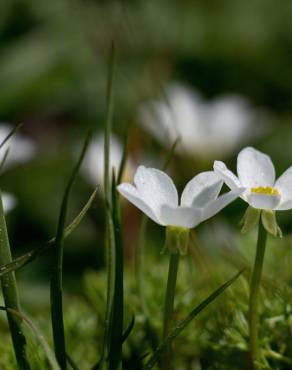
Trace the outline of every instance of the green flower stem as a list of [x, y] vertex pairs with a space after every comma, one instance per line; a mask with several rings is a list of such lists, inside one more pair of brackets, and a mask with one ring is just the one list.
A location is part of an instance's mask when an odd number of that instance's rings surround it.
[[114, 102], [114, 82], [115, 60], [115, 48], [113, 43], [110, 50], [108, 74], [107, 79], [106, 104], [106, 114], [105, 116], [106, 120], [104, 128], [104, 184], [105, 218], [105, 252], [107, 275], [107, 283], [106, 304], [104, 326], [104, 332], [100, 364], [99, 368], [103, 370], [103, 369], [107, 368], [106, 359], [108, 356], [110, 337], [110, 322], [111, 310], [114, 294], [114, 264], [115, 252], [113, 234], [113, 227], [111, 211], [112, 211], [111, 186], [110, 149], [110, 141], [112, 129], [112, 125]]
[[[21, 327], [22, 319], [13, 315], [9, 312], [7, 312], [7, 316], [11, 335], [18, 367], [21, 370], [28, 370], [30, 367], [26, 357], [26, 341]], [[14, 272], [9, 272], [1, 278], [2, 290], [6, 308], [9, 308], [20, 312], [20, 308], [16, 280]], [[12, 262], [12, 259], [7, 229], [3, 208], [1, 192], [0, 193], [0, 264], [3, 265]]]
[[254, 266], [252, 274], [250, 290], [249, 309], [249, 331], [250, 347], [251, 365], [253, 370], [258, 370], [260, 365], [260, 352], [258, 346], [258, 302], [260, 285], [263, 266], [266, 245], [267, 237], [267, 233], [260, 220], [259, 224], [258, 235], [257, 248]]
[[54, 242], [52, 274], [50, 287], [51, 317], [52, 327], [55, 355], [61, 369], [66, 370], [67, 366], [66, 346], [65, 339], [64, 319], [63, 310], [63, 258], [64, 242], [66, 235], [66, 227], [65, 227], [70, 193], [86, 153], [86, 151], [90, 141], [91, 133], [89, 132], [86, 138], [78, 161], [70, 177], [65, 190], [62, 201], [61, 206], [57, 229], [56, 237]]
[[[166, 295], [165, 299], [164, 314], [163, 329], [163, 333], [162, 340], [165, 340], [169, 333], [170, 333], [171, 325], [173, 317], [174, 305], [174, 300], [178, 269], [179, 263], [179, 259], [180, 255], [177, 251], [177, 253], [171, 253], [170, 256], [168, 275]], [[171, 369], [171, 346], [169, 346], [164, 355], [162, 359], [162, 369], [167, 370]]]

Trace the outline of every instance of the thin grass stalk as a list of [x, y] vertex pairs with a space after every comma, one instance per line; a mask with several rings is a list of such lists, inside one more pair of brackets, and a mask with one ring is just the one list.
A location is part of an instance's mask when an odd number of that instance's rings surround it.
[[[178, 269], [179, 265], [179, 257], [180, 257], [179, 253], [171, 253], [170, 255], [168, 275], [164, 309], [163, 324], [163, 329], [162, 340], [164, 341], [167, 337], [170, 331], [172, 325], [174, 309], [174, 302], [176, 285]], [[172, 368], [171, 363], [171, 342], [162, 358], [162, 370], [169, 370]]]
[[251, 280], [250, 288], [249, 311], [249, 334], [250, 346], [251, 368], [254, 370], [258, 370], [261, 368], [260, 363], [260, 350], [258, 344], [258, 303], [260, 287], [263, 266], [266, 246], [267, 236], [267, 232], [262, 224], [260, 220], [258, 231], [258, 237], [256, 254]]
[[72, 369], [73, 370], [80, 370], [72, 358], [67, 354], [67, 359], [68, 363]]
[[53, 352], [45, 339], [43, 334], [40, 330], [27, 315], [22, 312], [9, 308], [1, 306], [0, 305], [0, 310], [6, 311], [7, 312], [13, 315], [14, 317], [19, 318], [25, 322], [30, 328], [35, 335], [35, 336], [43, 350], [46, 356], [51, 369], [54, 370], [60, 370], [60, 368], [57, 362]]
[[17, 124], [15, 127], [14, 126], [8, 134], [0, 144], [0, 150], [8, 140], [15, 134], [18, 129], [20, 129], [23, 124], [21, 123]]
[[143, 215], [142, 218], [140, 228], [138, 246], [136, 256], [136, 263], [137, 283], [138, 293], [140, 300], [141, 307], [143, 312], [147, 319], [149, 316], [149, 311], [146, 303], [144, 284], [144, 277], [145, 267], [144, 269], [145, 255], [146, 233], [148, 221], [148, 217]]
[[122, 180], [122, 178], [124, 174], [125, 169], [128, 156], [128, 135], [125, 135], [123, 145], [123, 150], [122, 157], [118, 173], [117, 182], [117, 184], [120, 184]]
[[171, 343], [189, 324], [195, 317], [212, 303], [216, 299], [232, 284], [237, 280], [239, 276], [243, 273], [244, 269], [240, 271], [229, 280], [222, 285], [212, 293], [203, 301], [190, 312], [188, 316], [177, 325], [168, 335], [165, 339], [158, 347], [151, 357], [147, 362], [143, 368], [143, 370], [149, 370], [153, 368], [159, 361], [164, 352], [166, 351]]
[[[30, 368], [26, 353], [26, 340], [22, 328], [22, 319], [14, 316], [11, 312], [7, 312], [7, 316], [11, 335], [18, 368], [21, 370], [28, 370]], [[1, 278], [2, 291], [5, 305], [8, 309], [20, 310], [20, 306], [16, 278], [14, 272], [10, 272]], [[12, 259], [9, 240], [3, 206], [1, 191], [0, 193], [0, 263], [5, 264], [10, 263]]]
[[6, 161], [8, 157], [9, 152], [9, 148], [7, 148], [0, 163], [0, 172], [1, 174], [6, 163]]
[[120, 214], [118, 198], [116, 187], [115, 175], [113, 175], [112, 186], [112, 214], [114, 242], [115, 251], [114, 258], [114, 292], [111, 310], [111, 314], [109, 328], [110, 328], [109, 343], [109, 370], [117, 370], [122, 368], [122, 355], [123, 333], [124, 298], [123, 293], [123, 244], [120, 218]]
[[69, 197], [71, 189], [81, 165], [83, 160], [89, 143], [90, 135], [88, 135], [86, 139], [80, 156], [67, 185], [63, 198], [60, 213], [56, 236], [54, 249], [52, 273], [50, 294], [51, 292], [51, 317], [55, 352], [57, 360], [62, 370], [66, 370], [67, 365], [64, 324], [63, 313], [63, 296], [62, 292], [63, 266], [63, 254], [65, 234], [65, 227]]
[[[42, 255], [54, 247], [56, 238], [55, 237], [51, 239], [44, 245], [34, 249], [16, 258], [12, 262], [0, 266], [0, 277], [12, 271], [19, 269], [35, 259], [36, 258]], [[96, 188], [87, 202], [80, 212], [66, 228], [64, 236], [65, 239], [77, 228], [87, 213], [93, 202], [97, 192]]]
[[100, 364], [101, 370], [105, 365], [105, 360], [108, 356], [109, 346], [109, 329], [111, 310], [113, 298], [114, 266], [114, 245], [113, 228], [111, 211], [112, 205], [111, 193], [110, 164], [110, 141], [112, 128], [113, 106], [113, 87], [115, 63], [115, 49], [113, 44], [110, 51], [108, 74], [107, 80], [106, 103], [106, 118], [104, 132], [104, 190], [105, 212], [105, 245], [106, 255], [107, 277], [107, 294], [104, 326], [105, 325]]

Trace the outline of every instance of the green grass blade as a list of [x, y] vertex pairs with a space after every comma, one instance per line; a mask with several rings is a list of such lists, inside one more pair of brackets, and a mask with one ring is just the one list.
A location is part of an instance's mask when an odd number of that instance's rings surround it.
[[1, 173], [3, 169], [7, 159], [9, 152], [10, 148], [7, 148], [2, 159], [1, 158], [0, 167], [0, 173]]
[[[52, 239], [42, 246], [34, 249], [28, 252], [23, 255], [18, 257], [11, 262], [0, 267], [0, 277], [12, 271], [14, 271], [24, 266], [39, 256], [44, 254], [54, 246], [55, 238]], [[96, 196], [98, 190], [96, 188], [80, 212], [69, 225], [65, 228], [64, 238], [66, 239], [79, 225], [87, 213], [91, 206]]]
[[[7, 312], [7, 316], [11, 335], [15, 354], [19, 370], [26, 370], [30, 369], [26, 354], [26, 340], [22, 330], [22, 320]], [[4, 301], [6, 308], [13, 309], [19, 311], [20, 306], [19, 302], [17, 285], [14, 272], [11, 272], [1, 277], [1, 282]], [[2, 196], [0, 191], [0, 263], [5, 264], [10, 263], [12, 259], [9, 240], [2, 202]]]
[[65, 229], [64, 236], [64, 238], [67, 238], [79, 225], [90, 208], [96, 196], [98, 189], [99, 188], [96, 188], [91, 195], [89, 199], [78, 215], [75, 218]]
[[109, 339], [109, 370], [117, 370], [121, 368], [122, 358], [123, 330], [124, 299], [123, 294], [123, 244], [120, 219], [120, 215], [117, 191], [115, 177], [113, 174], [112, 185], [112, 214], [114, 237], [115, 256], [114, 271], [114, 293], [111, 310], [111, 314], [109, 328], [110, 328]]
[[92, 367], [91, 370], [100, 370], [101, 369], [101, 365], [102, 365], [101, 361], [100, 361]]
[[66, 354], [67, 360], [69, 364], [73, 370], [79, 370], [78, 366], [76, 364], [72, 358], [67, 354], [67, 356]]
[[[4, 145], [15, 133], [22, 125], [23, 124], [19, 124], [15, 126], [4, 139], [1, 143], [0, 146], [0, 150]], [[3, 158], [1, 159], [0, 166], [0, 173], [1, 173], [3, 169], [7, 159], [9, 152], [10, 148], [7, 148], [5, 151]]]
[[55, 352], [57, 360], [62, 370], [66, 370], [67, 366], [66, 350], [65, 345], [65, 336], [64, 329], [63, 310], [62, 287], [63, 250], [65, 235], [65, 225], [70, 192], [85, 155], [91, 135], [88, 135], [86, 139], [80, 156], [67, 185], [62, 202], [54, 247], [54, 251], [51, 284], [51, 315], [53, 336]]
[[113, 299], [114, 269], [114, 237], [111, 210], [111, 206], [112, 198], [111, 194], [110, 161], [110, 141], [112, 128], [113, 106], [114, 99], [113, 98], [113, 88], [115, 64], [115, 49], [113, 44], [110, 49], [108, 75], [107, 78], [106, 105], [106, 115], [104, 133], [104, 190], [105, 212], [105, 248], [107, 272], [107, 287], [105, 317], [105, 327], [100, 364], [100, 368], [102, 369], [104, 365], [104, 361], [108, 356], [110, 335], [109, 328], [111, 309]]
[[104, 131], [104, 190], [106, 199], [110, 205], [111, 199], [111, 186], [110, 182], [111, 178], [110, 159], [110, 141], [112, 128], [113, 108], [113, 83], [114, 79], [115, 59], [115, 49], [113, 44], [111, 47], [109, 61], [109, 66], [107, 82], [106, 101], [106, 119]]
[[19, 124], [12, 128], [12, 129], [9, 133], [0, 144], [0, 150], [4, 145], [15, 133], [23, 124], [21, 123]]
[[224, 292], [230, 285], [236, 281], [238, 277], [242, 274], [244, 270], [241, 270], [234, 276], [229, 280], [222, 285], [210, 295], [201, 303], [191, 311], [189, 315], [175, 327], [175, 328], [158, 347], [152, 356], [142, 369], [144, 370], [148, 370], [152, 369], [159, 360], [161, 356], [167, 349], [170, 344], [185, 328], [194, 318], [210, 304]]
[[162, 170], [165, 171], [168, 167], [173, 157], [178, 144], [180, 140], [180, 138], [177, 138], [173, 143], [166, 157], [166, 158], [162, 167]]
[[123, 334], [122, 339], [123, 342], [125, 342], [131, 333], [134, 327], [135, 323], [135, 316], [133, 315], [131, 320], [127, 328]]
[[22, 312], [12, 309], [6, 307], [0, 306], [0, 310], [6, 311], [22, 320], [28, 325], [35, 335], [38, 341], [44, 352], [52, 370], [60, 370], [60, 368], [57, 362], [53, 352], [47, 342], [44, 336], [40, 330], [32, 321], [27, 315]]
[[117, 184], [119, 184], [121, 183], [125, 168], [128, 155], [128, 135], [126, 134], [124, 138], [123, 149], [122, 157], [119, 169], [117, 180]]

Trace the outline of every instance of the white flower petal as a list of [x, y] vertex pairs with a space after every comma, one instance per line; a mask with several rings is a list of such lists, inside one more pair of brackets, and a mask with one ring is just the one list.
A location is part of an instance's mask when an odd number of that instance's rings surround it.
[[142, 105], [139, 110], [139, 119], [146, 130], [147, 130], [163, 144], [168, 145], [172, 144], [177, 138], [181, 138], [177, 149], [181, 152], [185, 151], [192, 153], [196, 150], [199, 145], [203, 146], [200, 133], [204, 125], [200, 124], [202, 120], [200, 109], [201, 107], [201, 99], [199, 95], [187, 87], [177, 83], [173, 83], [166, 87], [164, 97], [155, 101], [151, 101]]
[[247, 147], [240, 152], [238, 156], [237, 163], [237, 170], [238, 176], [242, 186], [249, 188], [263, 186], [274, 186], [275, 178], [275, 171], [274, 166], [269, 156], [251, 147]]
[[228, 187], [232, 190], [238, 189], [238, 188], [242, 187], [242, 186], [239, 180], [226, 166], [223, 162], [219, 161], [215, 161], [214, 164], [214, 170], [224, 181]]
[[3, 192], [2, 195], [2, 199], [4, 211], [6, 213], [10, 212], [16, 205], [17, 202], [15, 197], [12, 195], [8, 193]]
[[223, 182], [220, 178], [216, 173], [212, 171], [208, 171], [199, 174], [189, 181], [184, 190], [181, 197], [181, 205], [188, 207], [192, 206], [197, 207], [201, 207], [212, 200], [216, 199], [219, 194], [223, 184]]
[[[95, 187], [98, 184], [103, 189], [104, 181], [104, 135], [99, 135], [90, 143], [85, 159], [84, 168], [83, 170], [88, 177], [88, 178]], [[111, 135], [110, 142], [110, 164], [109, 162], [110, 174], [113, 168], [117, 175], [117, 173], [121, 163], [123, 149], [121, 144], [117, 137]]]
[[162, 222], [166, 225], [176, 226], [188, 228], [193, 228], [201, 222], [201, 210], [193, 207], [171, 207], [167, 205], [162, 205], [160, 209], [160, 219], [164, 221]]
[[159, 170], [152, 168], [147, 168], [143, 166], [139, 166], [136, 173], [134, 178], [134, 182], [137, 188], [138, 192], [145, 203], [157, 214], [162, 204], [166, 204], [170, 206], [174, 207], [178, 206], [178, 194], [175, 186], [173, 182], [169, 176], [165, 173]]
[[210, 101], [209, 103], [205, 104], [205, 115], [204, 120], [205, 126], [208, 128], [207, 133], [208, 146], [205, 146], [205, 150], [217, 154], [223, 155], [229, 153], [240, 144], [240, 142], [246, 139], [251, 133], [250, 127], [253, 123], [252, 122], [254, 115], [248, 104], [249, 103], [239, 96], [233, 95], [225, 95]]
[[204, 207], [202, 211], [202, 221], [206, 220], [212, 217], [224, 208], [238, 197], [241, 195], [244, 190], [244, 188], [241, 188], [234, 190], [227, 193], [221, 196]]
[[[18, 133], [15, 133], [1, 148], [2, 157], [4, 155], [5, 151], [9, 149], [9, 153], [5, 162], [5, 168], [10, 167], [8, 166], [20, 164], [30, 161], [34, 156], [36, 152], [36, 146], [34, 142], [30, 139], [25, 137]], [[12, 125], [0, 123], [0, 142], [1, 144], [11, 131], [14, 127]]]
[[277, 208], [280, 202], [281, 198], [279, 195], [267, 195], [263, 194], [249, 193], [247, 197], [247, 200], [249, 204], [253, 207], [258, 209], [273, 210]]
[[275, 209], [280, 211], [284, 210], [288, 210], [292, 209], [292, 200], [288, 200], [286, 201], [282, 203], [282, 201]]
[[169, 106], [165, 102], [155, 101], [151, 101], [143, 104], [139, 107], [138, 112], [138, 118], [144, 128], [155, 138], [161, 143], [166, 146], [169, 146], [178, 137], [178, 133], [175, 125], [176, 121]]
[[292, 167], [290, 167], [282, 174], [276, 182], [274, 187], [280, 192], [281, 198], [281, 204], [288, 201], [292, 200]]
[[137, 190], [133, 185], [125, 183], [121, 184], [117, 187], [117, 188], [120, 193], [127, 199], [143, 212], [150, 218], [155, 222], [161, 225], [164, 225], [157, 217], [154, 210], [152, 210], [142, 198]]

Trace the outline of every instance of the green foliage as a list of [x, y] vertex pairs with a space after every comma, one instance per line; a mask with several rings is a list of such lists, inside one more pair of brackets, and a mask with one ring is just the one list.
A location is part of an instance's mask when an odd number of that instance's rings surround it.
[[[248, 286], [249, 276], [246, 272], [235, 284], [226, 290], [223, 297], [213, 304], [194, 321], [175, 341], [175, 365], [177, 369], [184, 369], [191, 363], [199, 369], [248, 370], [247, 357], [247, 328]], [[279, 261], [291, 261], [292, 255], [289, 237], [287, 241], [274, 240], [267, 246], [267, 257], [260, 303], [260, 330], [259, 337], [262, 345], [268, 353], [272, 349], [284, 358], [291, 358], [292, 349], [289, 341], [292, 325], [291, 303], [290, 299], [292, 292], [288, 282], [292, 280], [290, 265], [283, 262], [281, 271], [278, 267]], [[101, 351], [106, 294], [105, 289], [106, 276], [104, 272], [86, 271], [81, 287], [82, 295], [73, 294], [65, 291], [64, 302], [64, 313], [68, 350], [80, 368], [88, 368], [98, 361]], [[177, 289], [178, 301], [175, 310], [176, 321], [182, 321], [194, 306], [201, 301], [232, 274], [232, 264], [229, 259], [220, 257], [215, 250], [216, 259], [205, 250], [201, 250], [195, 263], [189, 257], [182, 260]], [[136, 280], [132, 269], [128, 267], [125, 272], [125, 325], [130, 322], [133, 314], [135, 314], [135, 326], [124, 344], [124, 360], [129, 369], [137, 369], [149, 358], [141, 359], [145, 355], [152, 352], [152, 333], [147, 330], [147, 321], [136, 293]], [[144, 291], [148, 305], [152, 327], [159, 334], [162, 326], [162, 310], [164, 299], [164, 285], [166, 284], [167, 256], [159, 256], [159, 247], [155, 254], [147, 253], [145, 264], [147, 278], [144, 283]], [[38, 294], [34, 294], [35, 301], [26, 302], [27, 308], [47, 338], [50, 330], [48, 310], [48, 302], [41, 304], [37, 301]], [[240, 237], [241, 249], [229, 251], [230, 259], [238, 254], [252, 255], [255, 241], [254, 237]], [[0, 349], [3, 354], [0, 358], [0, 366], [9, 369], [7, 364], [12, 356], [12, 350], [8, 340], [3, 340], [0, 344]], [[271, 369], [275, 368], [285, 370], [290, 368], [283, 360], [275, 360], [270, 353], [267, 357]], [[37, 349], [37, 345], [32, 343], [32, 339], [29, 335], [29, 347], [33, 346], [34, 362], [44, 361], [41, 349]], [[0, 327], [5, 339], [8, 335], [6, 325], [0, 315]], [[24, 287], [28, 294], [33, 287], [33, 282]], [[206, 260], [202, 268], [198, 266], [200, 258]]]
[[[164, 234], [144, 218], [141, 228], [132, 208], [123, 207], [121, 225], [117, 211], [108, 206], [118, 201], [110, 188], [109, 139], [112, 131], [125, 138], [122, 164], [116, 174], [119, 183], [122, 179], [128, 154], [133, 157], [134, 165], [149, 158], [154, 167], [166, 167], [175, 173], [180, 185], [200, 169], [207, 170], [212, 165], [197, 158], [184, 158], [176, 153], [177, 140], [170, 150], [162, 148], [137, 125], [137, 107], [146, 99], [161, 95], [168, 82], [177, 80], [199, 90], [209, 99], [225, 93], [239, 93], [250, 99], [252, 105], [265, 107], [270, 114], [261, 116], [255, 126], [265, 120], [276, 124], [258, 145], [274, 156], [279, 171], [291, 165], [292, 78], [291, 73], [291, 1], [285, 0], [278, 7], [273, 0], [246, 2], [235, 0], [211, 1], [125, 0], [111, 1], [81, 0], [2, 0], [0, 7], [0, 121], [24, 122], [23, 131], [39, 141], [38, 155], [31, 163], [4, 170], [10, 149], [1, 156], [1, 188], [16, 194], [19, 208], [7, 216], [8, 226], [14, 260], [0, 267], [0, 277], [16, 271], [20, 287], [21, 301], [34, 326], [40, 329], [49, 346], [53, 348], [51, 328], [48, 283], [53, 249], [62, 240], [52, 240], [63, 185], [74, 160], [84, 127], [93, 127], [99, 132], [105, 124], [106, 144], [105, 198], [101, 185], [93, 194], [79, 214], [80, 204], [85, 204], [92, 189], [85, 178], [78, 177], [70, 199], [69, 218], [74, 220], [65, 230], [65, 224], [59, 229], [66, 242], [64, 265], [64, 300], [63, 311], [67, 352], [80, 369], [90, 369], [102, 359], [113, 368], [120, 366], [122, 340], [122, 358], [125, 369], [141, 370], [161, 343], [162, 319], [168, 256], [160, 255]], [[238, 222], [244, 208], [237, 202], [222, 213], [222, 217], [201, 227], [191, 239], [189, 256], [182, 257], [176, 292], [175, 322], [184, 322], [189, 313], [237, 271], [246, 268], [244, 274], [215, 301], [197, 316], [174, 340], [173, 366], [178, 370], [248, 370], [248, 322], [247, 318], [250, 272], [255, 251], [255, 234], [238, 236]], [[284, 234], [283, 240], [269, 238], [259, 301], [259, 342], [265, 356], [265, 369], [289, 370], [292, 362], [292, 272], [291, 212], [277, 215]], [[0, 369], [14, 370], [16, 366], [7, 323], [3, 311], [0, 315]], [[47, 358], [38, 340], [28, 328], [24, 328], [32, 370], [50, 369]], [[108, 58], [109, 45], [115, 41], [117, 70], [112, 88], [114, 58]], [[275, 220], [265, 218], [266, 227], [276, 235]], [[256, 224], [258, 220], [256, 216], [245, 224], [247, 230]], [[108, 71], [107, 95], [105, 99], [105, 77]], [[106, 262], [104, 255], [106, 250], [112, 253]], [[117, 353], [110, 362], [107, 353]], [[100, 210], [106, 199], [106, 213]], [[116, 111], [113, 117], [113, 92]], [[108, 248], [109, 235], [114, 243]], [[141, 243], [136, 239], [141, 231]], [[122, 258], [124, 271], [122, 281]]]

